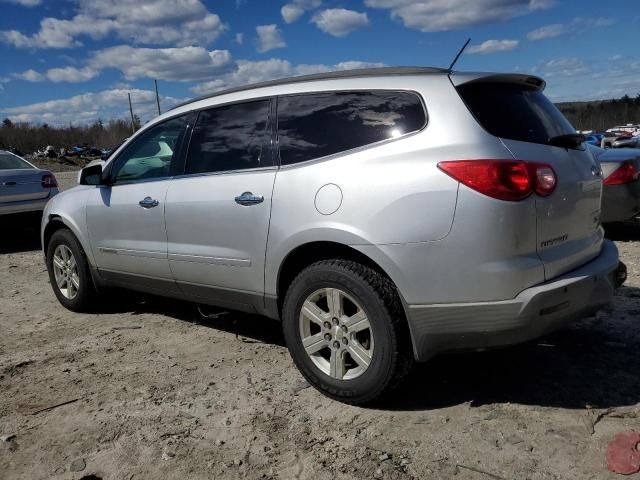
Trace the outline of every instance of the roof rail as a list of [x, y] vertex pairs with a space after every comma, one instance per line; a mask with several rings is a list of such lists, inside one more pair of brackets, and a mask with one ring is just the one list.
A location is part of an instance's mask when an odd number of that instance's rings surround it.
[[336, 79], [366, 77], [388, 75], [408, 75], [431, 74], [437, 73], [444, 74], [452, 73], [447, 69], [432, 67], [378, 67], [376, 68], [370, 68], [336, 71], [291, 77], [273, 80], [236, 87], [220, 91], [212, 94], [201, 96], [174, 106], [169, 111], [198, 101], [228, 94], [260, 88], [314, 81]]

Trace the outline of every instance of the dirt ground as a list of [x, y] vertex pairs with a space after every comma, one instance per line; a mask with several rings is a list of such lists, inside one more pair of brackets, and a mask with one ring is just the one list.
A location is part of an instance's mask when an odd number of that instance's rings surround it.
[[[555, 334], [530, 344], [497, 351], [444, 356], [417, 367], [404, 387], [383, 404], [370, 408], [349, 407], [321, 396], [302, 379], [288, 356], [278, 322], [234, 312], [209, 320], [202, 319], [193, 305], [146, 296], [120, 294], [97, 314], [73, 314], [59, 305], [51, 291], [39, 246], [36, 224], [26, 222], [17, 229], [2, 225], [0, 251], [0, 479], [183, 479], [226, 478], [271, 479], [450, 479], [465, 480], [528, 479], [616, 479], [606, 468], [605, 450], [614, 433], [640, 429], [640, 225], [626, 225], [610, 230], [630, 271], [627, 286], [620, 289], [611, 308]], [[61, 185], [73, 185], [73, 173], [58, 174]]]

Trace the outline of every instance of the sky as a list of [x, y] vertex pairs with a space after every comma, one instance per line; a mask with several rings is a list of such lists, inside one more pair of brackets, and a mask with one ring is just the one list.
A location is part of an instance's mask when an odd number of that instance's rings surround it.
[[531, 73], [547, 80], [547, 95], [554, 101], [601, 99], [640, 94], [640, 0], [481, 0], [35, 0], [0, 0], [0, 118], [54, 125], [86, 124], [99, 119], [126, 118], [129, 112], [127, 94], [131, 94], [135, 112], [145, 122], [157, 114], [153, 80], [158, 81], [163, 111], [184, 100], [238, 85], [317, 72], [367, 67], [410, 65], [447, 67], [467, 37], [473, 40], [456, 65], [456, 70]]

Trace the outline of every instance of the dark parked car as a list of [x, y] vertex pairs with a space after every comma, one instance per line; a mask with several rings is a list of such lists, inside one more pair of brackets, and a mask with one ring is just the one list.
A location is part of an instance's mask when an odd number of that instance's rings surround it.
[[625, 221], [636, 217], [640, 212], [640, 150], [628, 148], [604, 149], [589, 145], [588, 147], [592, 153], [600, 162], [603, 174], [604, 182], [601, 219], [602, 223]]
[[591, 133], [593, 134], [585, 135], [585, 142], [592, 145], [600, 147], [602, 139], [606, 136], [603, 134], [595, 133]]

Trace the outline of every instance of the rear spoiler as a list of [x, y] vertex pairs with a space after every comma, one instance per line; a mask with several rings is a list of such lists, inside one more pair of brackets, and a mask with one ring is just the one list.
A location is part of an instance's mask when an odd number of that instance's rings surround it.
[[522, 74], [507, 74], [487, 73], [477, 72], [479, 73], [452, 72], [449, 76], [454, 86], [458, 86], [473, 83], [498, 83], [519, 84], [535, 90], [543, 91], [546, 86], [546, 82], [540, 78], [535, 76]]

